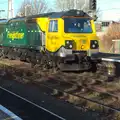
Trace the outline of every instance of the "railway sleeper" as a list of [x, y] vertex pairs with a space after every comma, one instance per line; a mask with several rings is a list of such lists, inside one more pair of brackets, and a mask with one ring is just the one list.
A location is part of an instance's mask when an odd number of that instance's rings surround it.
[[55, 97], [60, 98], [60, 99], [75, 105], [75, 107], [79, 109], [80, 106], [80, 110], [82, 107], [84, 112], [85, 111], [88, 110], [95, 111], [102, 114], [102, 113], [106, 114], [110, 114], [111, 111], [113, 111], [110, 107], [106, 107], [106, 104], [104, 107], [104, 104], [99, 104], [95, 102], [84, 99], [84, 96], [83, 98], [75, 95], [73, 95], [69, 93], [63, 92], [63, 93], [58, 90], [59, 89], [54, 89], [53, 95], [52, 93], [51, 95]]

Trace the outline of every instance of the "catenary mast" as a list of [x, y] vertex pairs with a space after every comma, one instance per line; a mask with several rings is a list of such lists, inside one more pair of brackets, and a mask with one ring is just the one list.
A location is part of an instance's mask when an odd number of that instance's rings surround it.
[[8, 0], [8, 19], [9, 19], [14, 17], [14, 9], [13, 4], [14, 0]]

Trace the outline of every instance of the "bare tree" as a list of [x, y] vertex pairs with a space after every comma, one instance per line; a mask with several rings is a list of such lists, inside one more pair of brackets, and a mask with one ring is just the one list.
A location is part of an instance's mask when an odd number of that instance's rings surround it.
[[[62, 11], [71, 9], [75, 9], [73, 8], [77, 9], [81, 9], [84, 5], [88, 5], [89, 0], [56, 0], [55, 3], [56, 7], [59, 12], [59, 10]], [[87, 1], [86, 3], [84, 2]]]
[[39, 14], [49, 12], [47, 11], [51, 12], [52, 10], [52, 9], [48, 7], [48, 5], [45, 0], [36, 0], [35, 2], [32, 0], [33, 1], [29, 0], [24, 0], [26, 1], [22, 2], [21, 6], [18, 12], [18, 16], [23, 16], [27, 15], [25, 16]]
[[96, 15], [100, 21], [102, 14], [100, 8], [97, 8], [96, 13]]
[[97, 18], [99, 19], [101, 16], [100, 8], [97, 8], [96, 11], [93, 11], [90, 10], [89, 6], [90, 2], [90, 0], [55, 0], [55, 2], [56, 10], [61, 11], [63, 11], [71, 9], [79, 9], [80, 11], [80, 9], [84, 10], [84, 11], [89, 13], [90, 11], [93, 13], [94, 12], [95, 15], [93, 15], [92, 13], [92, 17]]

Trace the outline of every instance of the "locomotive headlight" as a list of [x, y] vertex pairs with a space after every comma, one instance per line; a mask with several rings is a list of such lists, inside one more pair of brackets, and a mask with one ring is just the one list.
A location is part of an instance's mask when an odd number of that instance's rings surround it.
[[82, 44], [81, 49], [84, 49], [84, 45], [83, 46]]
[[95, 48], [95, 44], [94, 45], [93, 43], [92, 48]]
[[69, 41], [65, 42], [68, 44], [69, 44]]
[[70, 45], [69, 47], [72, 48], [74, 46]]
[[96, 44], [99, 42], [95, 41], [93, 42]]
[[91, 40], [90, 43], [90, 48], [93, 49], [98, 49], [99, 45], [97, 40]]
[[65, 43], [65, 48], [68, 49], [72, 49], [73, 47], [73, 41], [71, 40], [66, 40]]

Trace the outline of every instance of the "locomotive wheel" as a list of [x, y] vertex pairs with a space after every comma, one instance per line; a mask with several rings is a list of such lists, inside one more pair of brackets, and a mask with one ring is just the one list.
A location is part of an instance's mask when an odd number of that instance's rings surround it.
[[34, 59], [33, 52], [28, 50], [27, 52], [26, 50], [26, 54], [25, 58], [28, 63], [33, 63], [34, 61]]
[[7, 55], [9, 60], [14, 60], [15, 59], [14, 54], [14, 53], [13, 49], [9, 49], [11, 50], [7, 53], [9, 54]]
[[52, 62], [52, 69], [51, 69], [53, 73], [57, 73], [59, 71], [60, 67], [60, 58], [59, 60], [57, 56], [51, 56]]
[[20, 61], [26, 61], [27, 50], [26, 52], [26, 50], [21, 50]]
[[7, 48], [5, 46], [2, 50], [2, 58], [7, 58], [9, 56], [7, 56], [10, 49], [11, 48]]
[[48, 59], [49, 58], [45, 55], [42, 55], [41, 62], [40, 61], [40, 66], [42, 70], [47, 70], [48, 68], [48, 63], [47, 65], [48, 61], [47, 63]]
[[12, 57], [9, 53], [8, 55], [8, 59], [11, 60], [12, 60]]
[[41, 53], [36, 53], [36, 58], [35, 56], [36, 62], [36, 64], [38, 65], [42, 64], [41, 63], [42, 56]]
[[2, 57], [3, 56], [2, 49], [0, 49], [0, 57]]
[[97, 64], [93, 62], [91, 63], [92, 65], [91, 70], [94, 74], [97, 70]]

